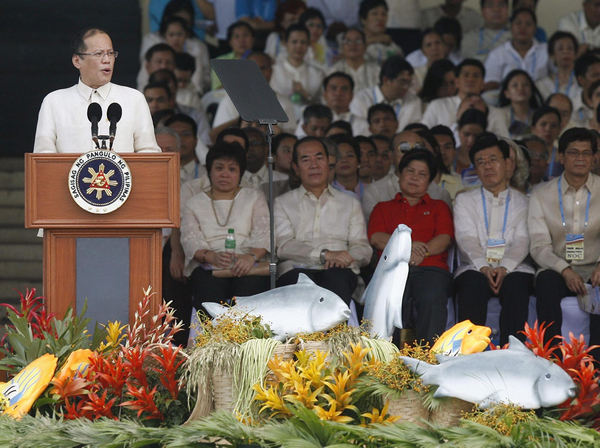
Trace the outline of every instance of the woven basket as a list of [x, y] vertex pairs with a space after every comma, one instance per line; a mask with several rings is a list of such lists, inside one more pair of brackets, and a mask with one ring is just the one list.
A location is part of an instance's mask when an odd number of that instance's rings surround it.
[[327, 353], [325, 360], [326, 362], [331, 361], [331, 355], [328, 343], [323, 341], [308, 341], [306, 342], [302, 341], [299, 345], [298, 350], [305, 350], [309, 354], [313, 354], [318, 351]]
[[233, 410], [233, 376], [217, 369], [213, 374], [213, 379], [212, 383], [213, 387], [214, 411], [222, 410], [232, 412]]
[[452, 398], [435, 410], [430, 412], [429, 419], [431, 422], [442, 427], [450, 427], [457, 426], [461, 417], [463, 412], [473, 412], [474, 404], [465, 401], [457, 398]]
[[424, 406], [421, 398], [419, 394], [412, 390], [405, 390], [400, 397], [396, 397], [384, 396], [384, 401], [389, 400], [388, 414], [400, 417], [399, 422], [411, 422], [423, 427], [427, 425], [421, 420], [427, 420], [429, 416], [429, 411]]
[[293, 358], [294, 354], [297, 349], [298, 345], [294, 343], [282, 343], [276, 347], [273, 353], [273, 357], [277, 356], [283, 359], [283, 361], [287, 361]]

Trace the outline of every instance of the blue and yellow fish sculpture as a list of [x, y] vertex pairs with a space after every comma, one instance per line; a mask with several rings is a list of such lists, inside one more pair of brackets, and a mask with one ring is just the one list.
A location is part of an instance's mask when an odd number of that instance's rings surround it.
[[431, 349], [431, 351], [448, 356], [455, 356], [475, 353], [484, 351], [488, 347], [490, 340], [491, 329], [488, 327], [476, 325], [469, 320], [465, 320], [455, 325], [440, 336]]
[[0, 383], [0, 411], [4, 408], [2, 414], [11, 416], [18, 419], [27, 414], [35, 401], [46, 389], [53, 377], [57, 366], [58, 358], [51, 354], [45, 354], [29, 364], [7, 383]]

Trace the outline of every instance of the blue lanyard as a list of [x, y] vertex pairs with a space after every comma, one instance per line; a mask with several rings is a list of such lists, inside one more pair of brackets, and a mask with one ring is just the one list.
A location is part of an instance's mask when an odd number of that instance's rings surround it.
[[[558, 182], [558, 193], [560, 208], [561, 215], [563, 228], [564, 228], [566, 233], [566, 221], [563, 207], [562, 192], [561, 185], [562, 175]], [[591, 192], [588, 190], [587, 202], [586, 207], [586, 212], [584, 226], [584, 232], [588, 225], [589, 216], [589, 212], [591, 196]]]
[[[510, 108], [510, 125], [511, 125], [515, 122], [514, 113], [512, 106]], [[528, 116], [524, 124], [529, 126], [529, 124], [531, 116], [531, 110], [528, 114]], [[516, 120], [519, 121], [521, 120]]]
[[552, 150], [550, 166], [549, 167], [549, 176], [553, 176], [553, 167], [555, 162], [555, 158], [556, 148], [557, 147], [553, 146]]
[[[568, 96], [574, 80], [574, 71], [572, 71], [570, 75], [565, 93]], [[560, 93], [559, 78], [557, 73], [555, 80], [555, 89], [554, 93]]]
[[[531, 77], [535, 79], [535, 73], [537, 61], [537, 50], [532, 53], [532, 65], [531, 72], [528, 72], [529, 73]], [[524, 58], [522, 59], [521, 59], [511, 52], [512, 53], [510, 53], [520, 68], [527, 72], [526, 63]]]
[[489, 53], [494, 47], [494, 46], [506, 31], [506, 28], [499, 31], [490, 43], [487, 49], [483, 47], [484, 39], [484, 27], [480, 28], [479, 37], [479, 51], [478, 49], [477, 55], [483, 55]]
[[[504, 239], [505, 230], [506, 230], [508, 212], [510, 199], [510, 189], [508, 189], [505, 210], [504, 220], [503, 224], [502, 237]], [[489, 230], [487, 214], [487, 210], [485, 197], [483, 191], [483, 187], [481, 187], [481, 194], [483, 206], [485, 224], [487, 233], [489, 239]]]

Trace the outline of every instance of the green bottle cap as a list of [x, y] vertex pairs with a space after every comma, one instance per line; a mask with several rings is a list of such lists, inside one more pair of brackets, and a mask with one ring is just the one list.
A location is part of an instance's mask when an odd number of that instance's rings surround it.
[[232, 228], [228, 229], [228, 233], [231, 234], [235, 233], [234, 232], [234, 229], [230, 229]]

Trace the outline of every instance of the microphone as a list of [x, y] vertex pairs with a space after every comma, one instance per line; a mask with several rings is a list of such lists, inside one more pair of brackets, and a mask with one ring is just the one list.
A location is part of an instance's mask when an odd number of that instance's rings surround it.
[[121, 106], [117, 103], [111, 103], [108, 108], [107, 115], [110, 122], [109, 130], [110, 144], [110, 150], [112, 150], [114, 138], [115, 138], [117, 125], [118, 121], [122, 118], [122, 110]]
[[91, 123], [91, 128], [92, 138], [95, 143], [97, 148], [99, 148], [98, 133], [98, 124], [102, 116], [102, 108], [98, 103], [94, 102], [88, 106], [87, 114], [88, 118]]

